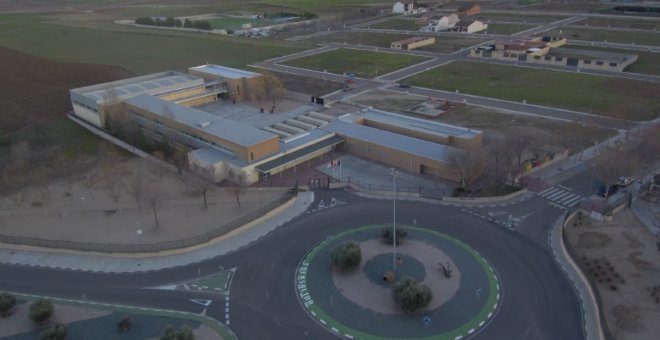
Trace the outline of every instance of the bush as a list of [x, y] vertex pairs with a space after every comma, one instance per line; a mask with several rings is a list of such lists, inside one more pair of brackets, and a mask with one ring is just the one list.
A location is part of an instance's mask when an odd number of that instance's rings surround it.
[[68, 332], [68, 328], [66, 324], [57, 323], [40, 334], [40, 340], [61, 340], [66, 338]]
[[401, 308], [404, 313], [412, 313], [427, 306], [432, 299], [432, 293], [429, 287], [425, 285], [419, 285], [414, 278], [406, 277], [395, 284], [392, 291], [394, 300]]
[[131, 326], [131, 322], [129, 318], [128, 317], [124, 317], [120, 319], [117, 326], [120, 331], [125, 333], [129, 331]]
[[[393, 228], [390, 226], [386, 226], [381, 229], [381, 237], [384, 243], [389, 244], [393, 244]], [[405, 228], [401, 226], [397, 226], [396, 231], [396, 239], [397, 245], [398, 245], [402, 244], [403, 240], [407, 235], [408, 234], [406, 229]]]
[[175, 329], [171, 326], [168, 325], [164, 330], [158, 340], [194, 340], [194, 335], [192, 331], [189, 326], [183, 325], [180, 330]]
[[335, 247], [332, 251], [331, 256], [332, 264], [338, 269], [342, 271], [347, 271], [351, 270], [355, 268], [360, 264], [361, 260], [361, 251], [359, 246], [357, 242], [353, 241], [349, 241]]
[[28, 316], [32, 321], [36, 323], [41, 324], [47, 321], [52, 315], [54, 311], [54, 307], [51, 301], [47, 299], [41, 298], [33, 303], [29, 308], [29, 312]]
[[3, 318], [9, 315], [11, 310], [16, 304], [16, 300], [14, 296], [14, 295], [7, 293], [0, 293], [0, 314]]

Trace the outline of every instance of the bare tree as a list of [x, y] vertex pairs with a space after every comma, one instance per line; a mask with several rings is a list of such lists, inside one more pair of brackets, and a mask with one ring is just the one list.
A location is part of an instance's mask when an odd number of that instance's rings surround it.
[[470, 184], [474, 182], [483, 171], [485, 163], [484, 155], [482, 153], [475, 151], [453, 149], [449, 154], [447, 160], [449, 165], [457, 174], [459, 178], [461, 188], [468, 189]]
[[251, 94], [253, 101], [255, 98], [260, 106], [262, 101], [266, 95], [267, 91], [266, 90], [266, 86], [265, 77], [258, 77], [248, 82], [248, 92]]
[[487, 160], [488, 158], [487, 168], [492, 180], [493, 187], [499, 188], [503, 187], [512, 171], [513, 161], [514, 155], [505, 142], [499, 141], [495, 141], [487, 148], [488, 155]]
[[267, 97], [272, 100], [273, 108], [275, 107], [278, 100], [286, 93], [286, 89], [280, 79], [272, 73], [266, 72], [263, 76], [263, 80]]
[[138, 159], [136, 163], [136, 167], [129, 181], [129, 193], [135, 198], [139, 211], [142, 212], [141, 200], [145, 194], [145, 185], [142, 173], [142, 159]]
[[179, 175], [183, 175], [183, 170], [187, 168], [188, 162], [188, 154], [190, 150], [187, 146], [183, 144], [177, 143], [174, 148], [172, 156], [172, 160], [177, 169]]
[[532, 143], [532, 136], [526, 133], [520, 133], [507, 139], [507, 145], [516, 158], [517, 160], [517, 166], [519, 169], [522, 164], [522, 160], [523, 156], [529, 149]]
[[186, 184], [193, 188], [195, 192], [201, 195], [203, 199], [204, 209], [208, 209], [207, 199], [207, 195], [210, 188], [215, 185], [210, 174], [209, 174], [202, 170], [198, 171], [195, 171], [195, 174], [188, 175], [186, 179]]
[[233, 188], [233, 190], [237, 203], [238, 207], [241, 207], [240, 197], [240, 193], [242, 189], [242, 187], [244, 180], [244, 176], [242, 173], [238, 173], [240, 174], [237, 174], [237, 179], [238, 185]]
[[151, 208], [153, 215], [155, 224], [155, 228], [159, 228], [160, 226], [158, 216], [158, 212], [162, 205], [164, 201], [164, 197], [159, 187], [155, 186], [151, 186], [146, 193], [146, 199], [148, 203]]

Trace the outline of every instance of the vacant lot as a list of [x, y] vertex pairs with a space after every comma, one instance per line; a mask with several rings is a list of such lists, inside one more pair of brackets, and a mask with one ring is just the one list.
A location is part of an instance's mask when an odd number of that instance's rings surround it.
[[580, 258], [576, 259], [585, 274], [595, 285], [601, 298], [605, 320], [605, 327], [611, 334], [613, 339], [622, 340], [655, 340], [660, 330], [660, 305], [658, 297], [660, 293], [660, 259], [655, 243], [655, 238], [636, 219], [629, 211], [625, 210], [616, 214], [612, 222], [602, 222], [590, 221], [587, 217], [577, 218], [569, 222], [566, 231], [570, 245], [576, 249]]
[[422, 25], [417, 24], [415, 19], [407, 19], [395, 18], [388, 20], [384, 21], [368, 26], [368, 28], [377, 29], [385, 29], [406, 30], [410, 30], [417, 31]]
[[590, 112], [620, 118], [641, 121], [652, 120], [660, 115], [660, 84], [640, 81], [588, 75], [576, 73], [535, 69], [475, 62], [455, 62], [424, 72], [404, 80], [416, 86], [431, 88], [432, 84], [437, 88], [450, 91], [459, 91], [471, 94], [520, 102], [525, 100], [529, 103], [559, 107], [586, 112]]
[[[358, 31], [356, 32], [344, 32], [321, 36], [314, 40], [318, 42], [334, 42], [352, 44], [359, 44], [363, 45], [389, 48], [392, 42], [412, 37], [415, 35], [405, 34], [377, 33]], [[422, 47], [417, 49], [421, 51], [428, 51], [448, 53], [456, 51], [461, 49], [467, 47], [482, 43], [487, 39], [479, 38], [472, 38], [448, 36], [435, 36], [436, 42], [432, 45]]]
[[497, 34], [502, 35], [508, 35], [516, 33], [533, 28], [536, 25], [514, 24], [490, 23], [488, 26], [487, 30], [479, 33]]
[[249, 63], [288, 54], [302, 49], [287, 43], [270, 40], [228, 37], [219, 35], [169, 31], [160, 29], [121, 27], [126, 31], [115, 31], [67, 26], [51, 23], [45, 19], [34, 16], [12, 15], [0, 15], [0, 45], [23, 51], [38, 56], [57, 60], [117, 65], [139, 74], [161, 71], [170, 69], [185, 70], [191, 66], [207, 63], [215, 63], [229, 66], [242, 67]]
[[[515, 136], [522, 133], [533, 137], [541, 143], [548, 146], [552, 149], [559, 149], [568, 148], [571, 154], [593, 145], [594, 141], [601, 141], [616, 134], [613, 130], [542, 118], [514, 114], [485, 108], [470, 106], [466, 106], [453, 111], [447, 112], [432, 120], [450, 124], [482, 130], [488, 139], [499, 138], [506, 136]], [[403, 94], [384, 90], [373, 90], [351, 99], [352, 102], [373, 106], [379, 109], [399, 112], [405, 114], [414, 107], [430, 100], [427, 97]]]
[[498, 13], [481, 13], [477, 15], [476, 14], [475, 19], [486, 22], [490, 21], [517, 22], [521, 23], [538, 24], [548, 23], [564, 19], [566, 18], [566, 16], [554, 15], [536, 15], [528, 14]]
[[286, 62], [286, 65], [340, 74], [347, 73], [354, 73], [356, 76], [364, 78], [371, 78], [386, 74], [405, 67], [422, 62], [428, 59], [423, 57], [390, 53], [386, 53], [347, 49], [337, 49], [326, 52]]
[[575, 23], [581, 25], [609, 27], [617, 27], [630, 28], [650, 30], [654, 30], [660, 29], [660, 20], [651, 20], [643, 18], [630, 19], [612, 18], [590, 17]]
[[639, 73], [655, 75], [660, 75], [660, 54], [651, 52], [641, 51], [622, 50], [609, 48], [604, 48], [573, 45], [566, 45], [561, 48], [566, 48], [583, 49], [603, 51], [638, 55], [638, 59], [631, 65], [626, 68], [625, 72]]
[[660, 45], [660, 34], [653, 33], [631, 32], [608, 30], [603, 29], [599, 30], [595, 29], [565, 28], [547, 31], [539, 34], [540, 35], [562, 36], [568, 39], [595, 41], [602, 41], [643, 45]]

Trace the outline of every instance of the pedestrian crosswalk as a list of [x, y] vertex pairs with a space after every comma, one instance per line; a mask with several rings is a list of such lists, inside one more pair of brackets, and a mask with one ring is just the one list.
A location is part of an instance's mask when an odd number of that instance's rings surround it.
[[564, 187], [555, 186], [546, 189], [538, 193], [538, 195], [546, 199], [551, 201], [556, 204], [566, 207], [572, 207], [579, 203], [583, 198], [583, 197], [574, 193], [568, 188]]

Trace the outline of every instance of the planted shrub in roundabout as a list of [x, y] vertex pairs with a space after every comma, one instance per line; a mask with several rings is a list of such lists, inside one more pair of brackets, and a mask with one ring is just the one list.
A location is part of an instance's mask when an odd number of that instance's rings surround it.
[[358, 243], [354, 241], [348, 241], [333, 248], [331, 255], [331, 260], [334, 267], [341, 271], [349, 271], [355, 269], [360, 263], [362, 259], [361, 251], [360, 247]]
[[397, 225], [396, 232], [394, 232], [392, 226], [386, 226], [381, 229], [381, 237], [384, 243], [389, 244], [394, 244], [394, 239], [393, 237], [396, 233], [396, 239], [397, 245], [401, 245], [403, 242], [403, 240], [408, 234], [407, 230], [404, 227]]
[[430, 303], [433, 298], [432, 292], [428, 286], [422, 284], [418, 284], [414, 278], [408, 277], [404, 277], [400, 281], [396, 282], [392, 290], [394, 300], [401, 308], [404, 313], [412, 314], [426, 307]]

